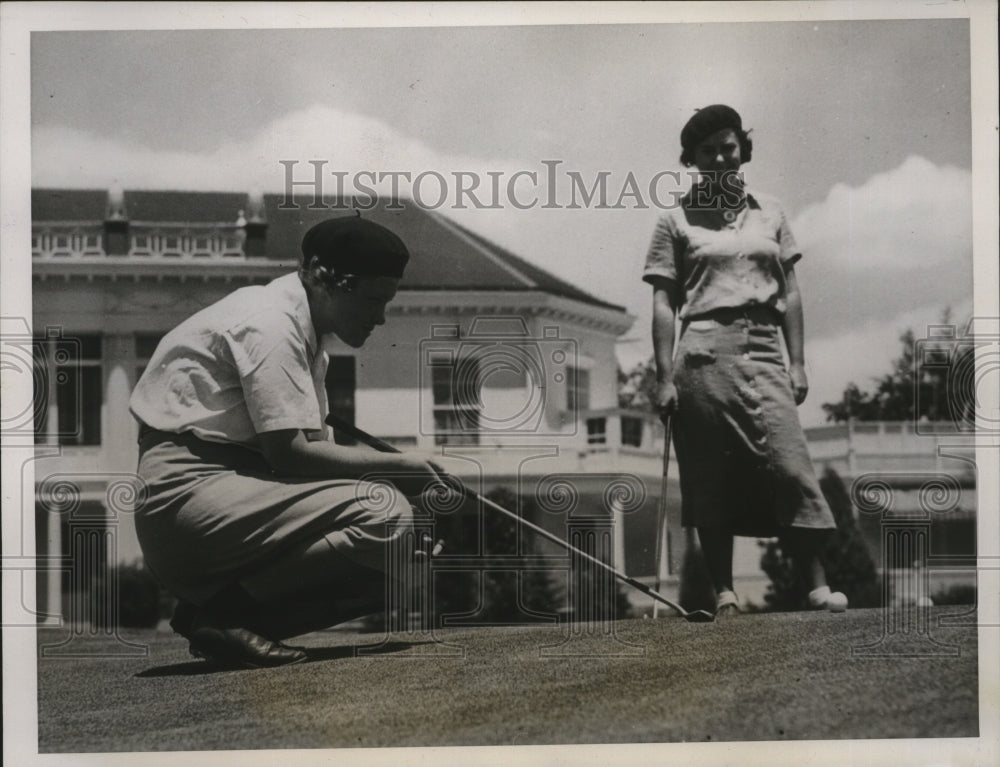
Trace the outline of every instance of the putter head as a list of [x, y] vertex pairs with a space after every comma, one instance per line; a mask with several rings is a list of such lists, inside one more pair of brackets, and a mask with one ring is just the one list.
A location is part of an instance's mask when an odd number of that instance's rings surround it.
[[714, 622], [715, 618], [715, 615], [704, 610], [696, 610], [687, 613], [684, 617], [687, 621], [699, 623]]

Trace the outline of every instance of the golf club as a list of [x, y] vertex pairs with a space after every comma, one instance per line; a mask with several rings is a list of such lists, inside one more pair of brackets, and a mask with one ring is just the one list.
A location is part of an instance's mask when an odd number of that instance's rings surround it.
[[[640, 591], [653, 599], [670, 607], [688, 622], [714, 622], [714, 615], [704, 610], [688, 611], [639, 581], [618, 570], [597, 558], [575, 547], [553, 534], [471, 490], [456, 478], [451, 477], [454, 488], [470, 500], [474, 500], [508, 517], [546, 539], [598, 566], [619, 580]], [[378, 451], [400, 453], [399, 449], [373, 436], [329, 413], [325, 422], [335, 429], [343, 432]]]
[[[669, 544], [665, 541], [667, 526], [667, 502], [669, 463], [671, 446], [671, 436], [672, 418], [668, 415], [665, 421], [665, 437], [663, 455], [661, 493], [658, 512], [656, 535], [655, 567], [656, 571], [655, 590], [659, 591], [662, 584], [662, 560], [664, 546]], [[658, 618], [659, 602], [653, 605], [653, 619]]]

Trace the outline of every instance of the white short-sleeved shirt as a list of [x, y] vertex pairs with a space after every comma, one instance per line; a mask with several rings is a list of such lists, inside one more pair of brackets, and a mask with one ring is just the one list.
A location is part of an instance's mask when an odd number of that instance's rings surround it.
[[662, 277], [677, 282], [683, 289], [683, 304], [678, 314], [681, 319], [691, 319], [719, 309], [762, 305], [771, 306], [780, 316], [785, 313], [787, 287], [785, 269], [802, 258], [780, 203], [771, 196], [747, 193], [747, 204], [732, 221], [727, 221], [720, 210], [694, 208], [690, 194], [684, 197], [681, 206], [666, 212], [658, 221], [647, 256], [643, 279], [650, 283]]
[[327, 435], [323, 419], [327, 405], [324, 381], [329, 358], [318, 344], [304, 289], [296, 272], [262, 286], [243, 287], [185, 320], [162, 339], [130, 398], [130, 410], [135, 417], [152, 428], [170, 432], [191, 432], [206, 440], [237, 443], [259, 450], [258, 433], [295, 428]]

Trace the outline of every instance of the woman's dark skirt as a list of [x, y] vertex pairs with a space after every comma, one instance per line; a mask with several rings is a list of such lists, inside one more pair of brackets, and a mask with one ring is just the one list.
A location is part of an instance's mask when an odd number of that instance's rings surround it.
[[763, 307], [744, 310], [729, 310], [689, 321], [683, 328], [676, 356], [674, 381], [679, 393], [673, 431], [679, 467], [682, 496], [682, 521], [685, 526], [711, 528], [742, 536], [771, 537], [785, 527], [835, 528], [833, 516], [821, 493], [807, 450], [782, 352], [779, 320], [769, 309]]

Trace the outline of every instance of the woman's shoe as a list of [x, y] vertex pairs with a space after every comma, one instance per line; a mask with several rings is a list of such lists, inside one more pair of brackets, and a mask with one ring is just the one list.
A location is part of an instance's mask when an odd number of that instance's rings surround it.
[[741, 609], [739, 603], [737, 595], [731, 590], [726, 590], [717, 595], [716, 611], [715, 613], [716, 619], [722, 619], [735, 616], [741, 613]]
[[823, 586], [811, 591], [808, 596], [808, 603], [811, 609], [827, 609], [833, 612], [842, 612], [846, 610], [848, 605], [847, 597], [841, 592], [832, 592], [828, 586]]

